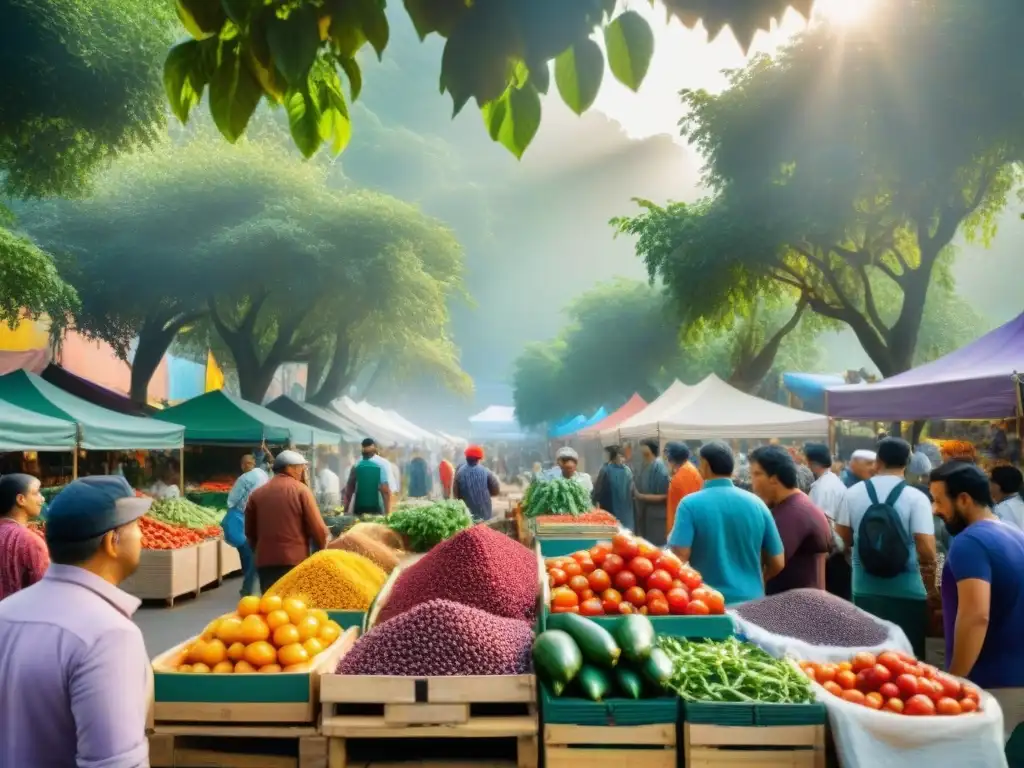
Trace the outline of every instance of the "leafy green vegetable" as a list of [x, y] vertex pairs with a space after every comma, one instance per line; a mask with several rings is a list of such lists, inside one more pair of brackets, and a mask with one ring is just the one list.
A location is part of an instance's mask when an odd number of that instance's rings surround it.
[[559, 477], [549, 480], [534, 480], [525, 493], [522, 504], [524, 517], [532, 518], [549, 514], [567, 514], [575, 516], [589, 512], [593, 507], [589, 494], [578, 482]]
[[455, 500], [446, 500], [427, 505], [404, 505], [397, 508], [383, 521], [393, 530], [408, 538], [410, 548], [416, 552], [425, 552], [450, 537], [473, 524], [472, 517], [464, 502]]
[[155, 519], [169, 524], [196, 529], [219, 525], [220, 521], [216, 510], [200, 506], [184, 498], [174, 498], [154, 501], [147, 514]]
[[661, 636], [656, 642], [672, 661], [673, 672], [667, 686], [685, 700], [711, 702], [810, 703], [814, 698], [808, 679], [788, 662], [777, 660], [756, 646], [733, 638], [723, 641], [690, 641], [685, 639]]

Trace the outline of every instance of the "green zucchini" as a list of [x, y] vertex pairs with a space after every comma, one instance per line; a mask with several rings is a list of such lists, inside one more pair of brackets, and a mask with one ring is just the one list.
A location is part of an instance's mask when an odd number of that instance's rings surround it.
[[622, 652], [622, 658], [637, 664], [646, 660], [654, 646], [655, 634], [653, 626], [647, 617], [639, 614], [626, 614], [621, 617], [613, 627], [612, 634]]
[[638, 699], [642, 698], [643, 690], [643, 681], [640, 675], [634, 670], [625, 665], [621, 665], [616, 668], [615, 672], [617, 685], [625, 698], [630, 699]]
[[605, 671], [595, 666], [584, 664], [579, 673], [577, 679], [584, 698], [597, 702], [603, 701], [612, 688], [612, 683]]
[[578, 645], [586, 663], [606, 668], [613, 668], [618, 662], [621, 652], [610, 632], [592, 620], [572, 613], [558, 613], [548, 616], [546, 628], [561, 630], [569, 634]]
[[560, 630], [549, 630], [541, 633], [534, 641], [532, 651], [535, 669], [549, 685], [556, 696], [560, 696], [567, 684], [575, 678], [583, 664], [583, 659], [579, 647], [569, 634]]
[[667, 654], [660, 647], [655, 647], [640, 667], [642, 674], [651, 685], [658, 689], [663, 689], [671, 678], [673, 671], [673, 663]]

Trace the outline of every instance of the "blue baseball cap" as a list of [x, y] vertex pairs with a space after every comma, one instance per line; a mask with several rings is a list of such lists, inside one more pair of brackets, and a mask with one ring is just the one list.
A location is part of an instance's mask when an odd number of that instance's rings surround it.
[[75, 480], [58, 493], [49, 506], [46, 518], [46, 537], [48, 542], [73, 543], [92, 539], [132, 522], [146, 514], [153, 502], [152, 498], [139, 498], [125, 478], [118, 476], [91, 476]]

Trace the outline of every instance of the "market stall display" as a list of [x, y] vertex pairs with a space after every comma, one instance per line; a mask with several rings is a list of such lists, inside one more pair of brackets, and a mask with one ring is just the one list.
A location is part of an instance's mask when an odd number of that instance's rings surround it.
[[343, 534], [328, 545], [328, 549], [352, 552], [362, 556], [375, 564], [386, 574], [390, 574], [397, 566], [401, 559], [401, 553], [368, 536], [353, 529]]
[[522, 509], [525, 517], [532, 518], [550, 514], [567, 514], [574, 517], [590, 512], [593, 507], [589, 494], [580, 483], [560, 477], [553, 479], [535, 479], [527, 489], [522, 501]]
[[156, 499], [147, 513], [149, 517], [172, 525], [209, 532], [215, 530], [220, 531], [220, 523], [223, 518], [223, 513], [210, 508], [201, 506], [183, 498]]
[[269, 589], [267, 595], [283, 598], [297, 598], [313, 609], [332, 610], [365, 611], [386, 581], [387, 576], [378, 566], [361, 555], [352, 552], [328, 549], [314, 554], [292, 569]]
[[472, 516], [464, 503], [458, 500], [444, 500], [425, 505], [399, 505], [385, 520], [387, 526], [401, 536], [407, 543], [408, 549], [415, 552], [425, 552], [473, 524]]

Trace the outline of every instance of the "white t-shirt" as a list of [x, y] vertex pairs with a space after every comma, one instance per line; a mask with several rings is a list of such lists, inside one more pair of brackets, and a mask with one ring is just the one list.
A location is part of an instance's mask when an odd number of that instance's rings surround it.
[[339, 477], [329, 467], [325, 467], [318, 472], [317, 481], [317, 489], [319, 493], [329, 495], [340, 495], [341, 490]]
[[1019, 494], [1014, 494], [993, 507], [993, 513], [1001, 520], [1024, 531], [1024, 501]]
[[180, 491], [177, 485], [168, 485], [158, 479], [153, 485], [150, 490], [150, 494], [154, 499], [163, 500], [167, 499], [180, 498]]
[[375, 454], [370, 460], [382, 468], [385, 484], [392, 490], [398, 487], [394, 480], [394, 471], [392, 465], [385, 459], [379, 455]]
[[[858, 483], [846, 490], [835, 524], [851, 528], [853, 532], [853, 593], [858, 594], [906, 598], [924, 598], [926, 593], [918, 567], [916, 547], [912, 540], [908, 561], [904, 572], [892, 578], [881, 578], [867, 573], [860, 562], [857, 550], [857, 532], [864, 514], [872, 504], [868, 494], [867, 483], [873, 483], [879, 503], [884, 503], [897, 484], [905, 481], [900, 477], [885, 475]], [[903, 490], [893, 506], [912, 538], [916, 535], [934, 536], [935, 530], [931, 505], [927, 497], [919, 490], [908, 485]]]
[[811, 501], [823, 511], [832, 520], [836, 519], [843, 499], [847, 490], [846, 486], [840, 478], [829, 469], [814, 481], [808, 494]]

